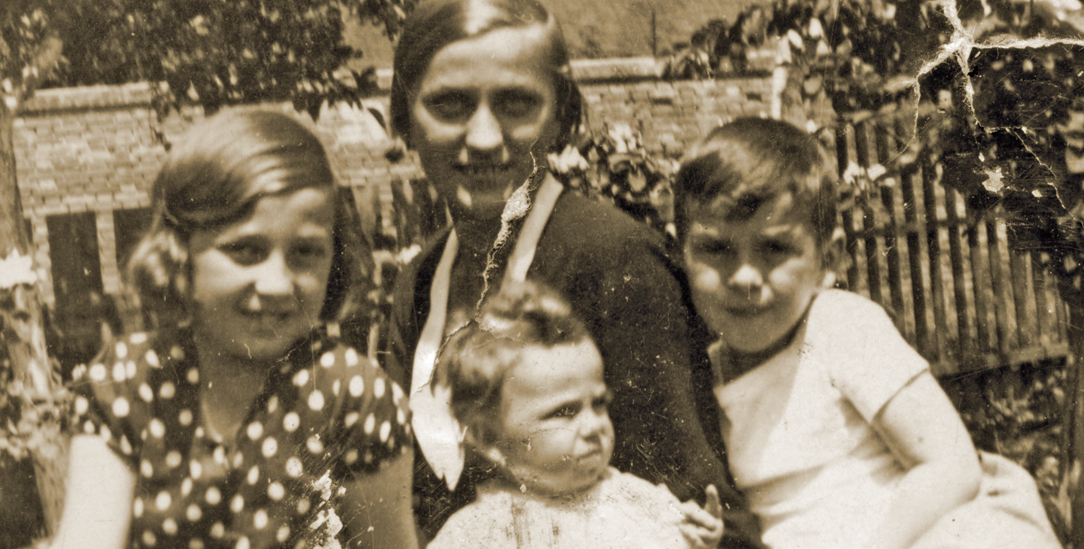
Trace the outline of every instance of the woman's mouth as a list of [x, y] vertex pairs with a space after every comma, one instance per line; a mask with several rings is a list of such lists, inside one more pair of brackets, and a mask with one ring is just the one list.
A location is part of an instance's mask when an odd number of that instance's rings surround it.
[[454, 168], [459, 172], [470, 177], [496, 177], [505, 174], [508, 170], [508, 165], [491, 165], [485, 164], [479, 165], [471, 164], [469, 165], [459, 165]]
[[723, 309], [731, 316], [738, 318], [748, 318], [756, 316], [765, 311], [767, 307], [763, 305], [755, 306], [748, 306], [745, 305], [741, 306], [724, 306]]

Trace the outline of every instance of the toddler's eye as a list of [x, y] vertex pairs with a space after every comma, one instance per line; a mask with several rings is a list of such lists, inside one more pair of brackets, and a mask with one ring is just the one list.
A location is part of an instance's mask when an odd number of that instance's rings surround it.
[[600, 411], [606, 409], [611, 404], [613, 400], [613, 393], [607, 390], [606, 393], [592, 401], [592, 406], [596, 411]]
[[570, 404], [560, 407], [548, 414], [547, 418], [569, 418], [574, 417], [578, 414], [579, 410], [578, 406]]

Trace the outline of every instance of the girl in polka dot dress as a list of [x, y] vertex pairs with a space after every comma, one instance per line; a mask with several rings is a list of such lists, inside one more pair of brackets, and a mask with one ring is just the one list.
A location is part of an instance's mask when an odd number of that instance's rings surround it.
[[349, 314], [362, 288], [358, 242], [347, 204], [341, 200], [322, 144], [303, 125], [286, 115], [260, 111], [230, 112], [208, 118], [175, 146], [152, 189], [153, 225], [134, 253], [129, 268], [132, 286], [157, 319], [158, 332], [130, 334], [113, 342], [90, 364], [76, 369], [76, 434], [72, 441], [68, 496], [55, 547], [416, 547], [410, 504], [412, 441], [405, 395], [372, 361], [341, 342], [327, 325]]

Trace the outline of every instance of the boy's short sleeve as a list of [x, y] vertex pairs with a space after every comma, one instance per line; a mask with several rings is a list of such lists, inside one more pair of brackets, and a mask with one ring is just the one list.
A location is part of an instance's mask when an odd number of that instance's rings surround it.
[[816, 300], [810, 313], [808, 329], [813, 339], [814, 347], [824, 349], [825, 353], [821, 358], [828, 370], [832, 383], [851, 403], [865, 420], [871, 422], [884, 405], [914, 378], [928, 369], [928, 364], [901, 335], [895, 325], [881, 306], [859, 295], [842, 291], [831, 290], [822, 293]]

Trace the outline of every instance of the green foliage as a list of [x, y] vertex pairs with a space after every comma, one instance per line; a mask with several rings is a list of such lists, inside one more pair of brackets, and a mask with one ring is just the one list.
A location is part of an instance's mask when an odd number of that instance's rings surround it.
[[[198, 101], [210, 112], [230, 103], [291, 100], [296, 108], [315, 117], [324, 101], [354, 101], [375, 90], [375, 71], [341, 73], [346, 62], [362, 54], [343, 42], [344, 17], [353, 17], [382, 26], [390, 39], [396, 35], [415, 0], [150, 0], [19, 0], [1, 22], [5, 41], [28, 53], [43, 34], [63, 38], [62, 59], [48, 84], [68, 86], [148, 81], [165, 83], [159, 103], [167, 109], [183, 101]], [[5, 72], [15, 74], [28, 64], [31, 53], [3, 64]]]
[[588, 132], [581, 135], [575, 144], [570, 144], [559, 154], [550, 154], [548, 160], [551, 171], [561, 180], [565, 187], [582, 193], [587, 196], [610, 202], [635, 218], [665, 233], [672, 232], [673, 210], [672, 176], [676, 173], [677, 163], [664, 157], [648, 154], [643, 145], [641, 135], [624, 124], [612, 124], [603, 132]]
[[50, 27], [50, 18], [48, 14], [55, 10], [52, 0], [11, 0], [0, 4], [0, 96], [5, 100], [1, 108], [14, 109], [25, 96], [59, 63], [62, 44], [57, 30]]

